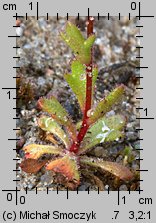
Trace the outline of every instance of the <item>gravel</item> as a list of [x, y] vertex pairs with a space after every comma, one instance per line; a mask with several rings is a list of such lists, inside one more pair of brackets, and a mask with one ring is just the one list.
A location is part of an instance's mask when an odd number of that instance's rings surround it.
[[[26, 89], [27, 95], [23, 97], [23, 101], [17, 102], [17, 107], [20, 106], [21, 110], [18, 114], [19, 120], [17, 120], [17, 128], [21, 128], [17, 132], [17, 137], [22, 139], [17, 145], [18, 150], [17, 155], [22, 161], [23, 157], [22, 147], [31, 143], [36, 143], [45, 144], [42, 138], [42, 134], [37, 125], [37, 118], [43, 113], [37, 109], [37, 100], [41, 97], [47, 95], [55, 95], [76, 122], [80, 120], [81, 116], [76, 98], [63, 78], [63, 74], [70, 71], [70, 62], [73, 57], [71, 51], [66, 45], [58, 36], [66, 21], [63, 17], [58, 20], [50, 16], [48, 22], [45, 17], [40, 17], [37, 22], [34, 17], [28, 17], [28, 21], [22, 18], [20, 22], [21, 28], [17, 28], [16, 34], [23, 36], [17, 39], [17, 45], [22, 47], [17, 50], [17, 56], [22, 58], [16, 62], [22, 67], [17, 70], [17, 75], [22, 77], [21, 86]], [[125, 129], [125, 138], [114, 142], [110, 144], [103, 143], [92, 149], [88, 154], [98, 157], [102, 157], [106, 160], [115, 161], [123, 164], [125, 160], [124, 150], [126, 146], [131, 147], [133, 158], [132, 162], [126, 164], [133, 170], [139, 169], [139, 161], [135, 159], [140, 155], [136, 150], [140, 148], [139, 135], [135, 130], [140, 124], [136, 117], [139, 117], [139, 113], [135, 108], [139, 106], [139, 102], [135, 97], [139, 95], [139, 91], [135, 89], [139, 84], [139, 80], [135, 77], [139, 75], [135, 68], [138, 63], [135, 58], [140, 52], [134, 47], [140, 44], [138, 38], [134, 37], [140, 32], [136, 27], [137, 21], [135, 18], [129, 21], [127, 17], [122, 17], [120, 21], [111, 16], [109, 22], [105, 17], [101, 17], [100, 21], [95, 20], [95, 30], [97, 37], [95, 44], [94, 55], [94, 62], [99, 66], [99, 74], [96, 87], [95, 101], [98, 101], [104, 97], [104, 93], [108, 93], [118, 84], [123, 83], [126, 87], [126, 94], [121, 104], [114, 107], [112, 111], [107, 114], [107, 116], [120, 113], [126, 117], [127, 121]], [[27, 174], [22, 171], [18, 173], [17, 177], [21, 180], [16, 184], [21, 190], [27, 188], [32, 191], [36, 186], [41, 190], [48, 186], [51, 190], [55, 190], [57, 185], [54, 181], [54, 177], [52, 173], [42, 170], [36, 174]], [[108, 174], [98, 176], [103, 180], [105, 190], [110, 186], [110, 190], [116, 190], [118, 186], [122, 190], [127, 190], [130, 188], [134, 190], [139, 187], [139, 183], [125, 183], [118, 181]], [[88, 186], [93, 190], [97, 190], [96, 186], [91, 184], [89, 180], [83, 177], [79, 190], [82, 191], [87, 190]], [[79, 26], [81, 30], [85, 33], [85, 19], [83, 16], [79, 21], [72, 17], [68, 19], [76, 22]], [[64, 185], [59, 185], [59, 190], [64, 190]], [[29, 89], [29, 85], [32, 90]]]

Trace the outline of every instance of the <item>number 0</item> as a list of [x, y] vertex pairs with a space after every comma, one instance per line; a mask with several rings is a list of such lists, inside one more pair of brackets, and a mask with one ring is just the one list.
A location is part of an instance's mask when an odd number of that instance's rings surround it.
[[8, 193], [7, 196], [7, 201], [12, 201], [12, 193]]
[[136, 2], [131, 2], [131, 10], [136, 10]]
[[20, 196], [20, 204], [25, 204], [25, 196]]

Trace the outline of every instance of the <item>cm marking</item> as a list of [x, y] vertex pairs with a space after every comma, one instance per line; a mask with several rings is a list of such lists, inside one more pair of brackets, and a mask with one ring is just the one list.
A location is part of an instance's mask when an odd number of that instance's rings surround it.
[[152, 198], [140, 198], [139, 200], [139, 204], [144, 204], [148, 205], [152, 204]]
[[3, 4], [3, 10], [5, 10], [6, 12], [6, 10], [10, 11], [14, 11], [15, 10], [16, 12], [16, 4]]

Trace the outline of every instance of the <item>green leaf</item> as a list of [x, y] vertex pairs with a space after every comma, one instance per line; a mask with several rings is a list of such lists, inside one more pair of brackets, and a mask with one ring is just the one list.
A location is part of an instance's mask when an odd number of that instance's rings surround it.
[[50, 114], [54, 120], [55, 119], [58, 123], [59, 124], [64, 125], [65, 127], [68, 131], [70, 135], [73, 140], [76, 140], [76, 128], [72, 121], [67, 112], [53, 95], [49, 99], [45, 98], [40, 98], [38, 102], [39, 107], [44, 111]]
[[[78, 100], [80, 107], [83, 113], [85, 107], [86, 93], [86, 66], [79, 62], [80, 61], [75, 60], [72, 62], [71, 69], [72, 73], [70, 74], [66, 74], [64, 75], [65, 79], [69, 85], [76, 96]], [[94, 86], [97, 78], [98, 72], [97, 68], [93, 68], [93, 80], [92, 93], [94, 90]]]
[[52, 133], [60, 138], [68, 149], [70, 145], [70, 141], [68, 136], [62, 128], [53, 118], [47, 116], [43, 116], [39, 118], [38, 123], [39, 126], [42, 130], [47, 131], [51, 133]]
[[91, 48], [95, 40], [95, 36], [94, 34], [90, 36], [89, 37], [87, 40], [85, 40], [80, 31], [75, 25], [70, 22], [68, 22], [66, 26], [65, 31], [60, 33], [60, 34], [62, 38], [73, 51], [75, 53], [76, 57], [81, 63], [85, 64], [89, 64], [91, 59]]
[[87, 150], [88, 150], [94, 146], [101, 143], [106, 142], [117, 140], [119, 138], [123, 136], [123, 134], [122, 130], [125, 125], [126, 121], [124, 117], [119, 115], [116, 115], [108, 117], [104, 117], [100, 119], [94, 124], [89, 128], [80, 146], [79, 153], [80, 154], [87, 152]]
[[111, 92], [110, 92], [108, 96], [107, 96], [102, 100], [98, 103], [98, 104], [89, 114], [88, 124], [90, 125], [94, 123], [99, 119], [103, 117], [106, 113], [110, 111], [113, 105], [115, 105], [115, 103], [119, 102], [121, 98], [124, 93], [124, 85], [120, 85], [120, 86], [116, 88]]
[[64, 77], [67, 82], [76, 96], [78, 100], [80, 107], [82, 111], [84, 110], [85, 98], [86, 90], [85, 92], [86, 86], [86, 82], [85, 77], [86, 79], [85, 69], [85, 65], [82, 64], [78, 61], [76, 60], [72, 62], [71, 68], [72, 74], [65, 74]]
[[31, 144], [26, 146], [23, 148], [23, 150], [25, 153], [25, 158], [28, 159], [28, 158], [33, 159], [38, 159], [42, 157], [42, 156], [47, 154], [54, 155], [61, 155], [62, 153], [62, 149], [58, 147], [54, 146], [42, 145], [35, 144]]
[[59, 173], [66, 177], [68, 181], [73, 181], [77, 184], [79, 184], [80, 180], [76, 158], [68, 155], [66, 155], [62, 158], [58, 159], [52, 161], [47, 164], [46, 168], [47, 170], [51, 170], [57, 173]]
[[104, 171], [107, 171], [123, 180], [127, 181], [132, 180], [133, 176], [132, 172], [126, 167], [117, 163], [114, 162], [104, 161], [101, 159], [92, 158], [86, 157], [81, 157], [80, 160], [80, 164], [84, 165], [88, 165], [93, 167], [95, 168], [99, 168]]

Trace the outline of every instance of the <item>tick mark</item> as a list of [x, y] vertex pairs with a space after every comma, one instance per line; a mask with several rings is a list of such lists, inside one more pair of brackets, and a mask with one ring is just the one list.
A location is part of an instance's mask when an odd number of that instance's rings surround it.
[[109, 12], [108, 15], [108, 21], [110, 17], [109, 16]]
[[98, 12], [98, 21], [100, 18], [100, 16]]
[[119, 21], [120, 19], [120, 12], [119, 14]]

